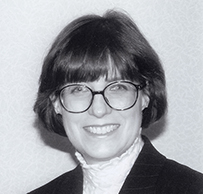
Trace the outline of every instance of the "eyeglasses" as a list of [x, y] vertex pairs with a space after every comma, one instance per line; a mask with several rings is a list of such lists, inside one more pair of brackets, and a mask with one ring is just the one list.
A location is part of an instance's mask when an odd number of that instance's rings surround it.
[[66, 111], [73, 113], [80, 113], [84, 112], [88, 110], [92, 104], [94, 99], [94, 96], [97, 95], [101, 94], [108, 105], [110, 107], [115, 110], [120, 111], [126, 110], [132, 108], [136, 103], [138, 98], [138, 94], [139, 90], [143, 89], [145, 85], [137, 85], [129, 81], [119, 80], [121, 81], [117, 81], [109, 83], [102, 91], [93, 91], [91, 88], [84, 84], [70, 84], [65, 86], [59, 90], [59, 98], [62, 105]]

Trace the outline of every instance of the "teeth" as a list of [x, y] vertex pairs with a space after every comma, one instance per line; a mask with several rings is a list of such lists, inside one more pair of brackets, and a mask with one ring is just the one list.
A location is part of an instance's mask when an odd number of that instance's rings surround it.
[[93, 126], [95, 127], [92, 126], [84, 128], [88, 130], [87, 131], [92, 133], [95, 134], [101, 135], [111, 132], [117, 128], [119, 126], [117, 125], [105, 125], [107, 126], [97, 127]]

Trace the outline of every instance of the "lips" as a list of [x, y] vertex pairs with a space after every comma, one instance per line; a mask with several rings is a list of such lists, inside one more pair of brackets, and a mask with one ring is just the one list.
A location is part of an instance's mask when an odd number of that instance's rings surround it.
[[83, 128], [90, 133], [98, 135], [105, 135], [112, 132], [118, 128], [120, 126], [117, 124], [110, 124], [110, 125], [94, 126], [87, 126]]

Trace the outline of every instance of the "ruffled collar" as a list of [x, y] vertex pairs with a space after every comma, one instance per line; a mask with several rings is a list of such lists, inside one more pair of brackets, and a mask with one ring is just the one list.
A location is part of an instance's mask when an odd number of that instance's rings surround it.
[[82, 155], [78, 152], [75, 153], [75, 154], [81, 165], [83, 170], [84, 179], [83, 188], [83, 193], [86, 194], [117, 194], [121, 188], [126, 178], [132, 167], [140, 152], [142, 148], [144, 143], [143, 142], [141, 136], [139, 136], [128, 150], [119, 157], [117, 157], [105, 163], [101, 164], [95, 164], [91, 165], [87, 164]]

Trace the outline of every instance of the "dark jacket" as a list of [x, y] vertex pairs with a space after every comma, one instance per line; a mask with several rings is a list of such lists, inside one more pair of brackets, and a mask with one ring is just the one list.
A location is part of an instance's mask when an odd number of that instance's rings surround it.
[[[203, 174], [202, 174], [191, 169], [172, 160], [167, 159], [167, 158], [159, 153], [152, 145], [146, 137], [143, 137], [145, 143], [142, 150], [139, 155], [134, 165], [126, 179], [119, 193], [120, 194], [203, 194]], [[60, 176], [49, 183], [31, 192], [30, 194], [82, 194], [83, 180], [83, 175], [81, 167], [77, 166], [75, 169]]]

